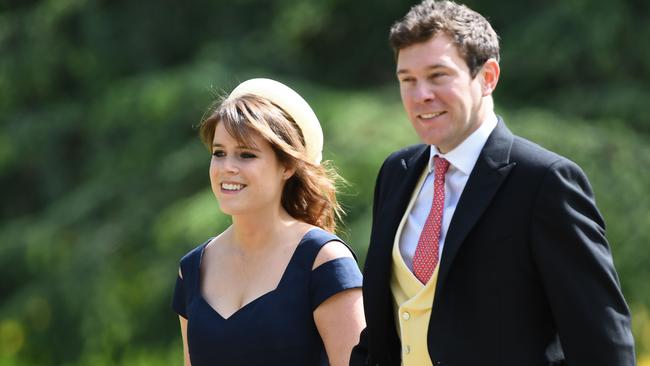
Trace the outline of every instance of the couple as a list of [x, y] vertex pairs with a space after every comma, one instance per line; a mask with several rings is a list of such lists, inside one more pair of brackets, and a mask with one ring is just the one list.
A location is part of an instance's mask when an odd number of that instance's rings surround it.
[[321, 161], [323, 136], [318, 120], [307, 103], [289, 87], [267, 79], [252, 79], [241, 84], [204, 119], [200, 135], [212, 153], [210, 180], [221, 210], [233, 218], [231, 227], [190, 252], [181, 261], [173, 308], [179, 313], [187, 365], [468, 365], [635, 365], [629, 311], [621, 292], [604, 231], [604, 224], [586, 176], [575, 163], [514, 135], [494, 113], [492, 96], [500, 75], [498, 37], [485, 18], [466, 7], [452, 2], [424, 0], [391, 28], [390, 41], [395, 53], [402, 101], [410, 121], [424, 144], [408, 147], [389, 156], [379, 172], [375, 189], [372, 230], [363, 279], [350, 249], [333, 233], [340, 210], [335, 194], [336, 173]]

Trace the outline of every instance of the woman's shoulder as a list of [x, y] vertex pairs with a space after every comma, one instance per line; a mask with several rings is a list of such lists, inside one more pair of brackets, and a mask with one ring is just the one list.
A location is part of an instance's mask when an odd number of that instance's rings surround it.
[[355, 259], [354, 255], [351, 249], [339, 239], [333, 239], [322, 246], [315, 259], [312, 269], [314, 269], [327, 262], [340, 258], [345, 258], [347, 257]]
[[312, 246], [315, 256], [313, 263], [312, 270], [327, 262], [340, 258], [351, 257], [349, 258], [357, 259], [356, 258], [352, 250], [340, 237], [335, 234], [316, 226], [310, 225], [309, 224], [303, 237], [302, 241]]
[[321, 229], [314, 229], [309, 232], [313, 235], [322, 235], [319, 249], [311, 266], [310, 287], [310, 302], [313, 310], [315, 310], [325, 301], [335, 295], [349, 289], [360, 288], [362, 285], [362, 276], [357, 263], [356, 258], [351, 248], [342, 240], [334, 234]]
[[210, 238], [204, 241], [199, 245], [195, 247], [189, 251], [184, 255], [181, 258], [181, 263], [185, 261], [190, 260], [195, 257], [200, 257], [205, 247], [215, 239], [215, 237], [210, 237]]
[[200, 264], [206, 247], [212, 243], [220, 237], [218, 236], [214, 237], [211, 237], [204, 241], [199, 245], [195, 247], [185, 254], [181, 258], [179, 262], [179, 275], [182, 279], [186, 273], [197, 271]]
[[210, 246], [218, 245], [219, 242], [225, 240], [229, 232], [230, 227], [219, 234], [215, 236], [210, 237], [197, 246], [192, 249], [188, 252], [181, 258], [181, 262], [189, 260], [192, 258], [197, 258], [200, 260], [207, 247]]

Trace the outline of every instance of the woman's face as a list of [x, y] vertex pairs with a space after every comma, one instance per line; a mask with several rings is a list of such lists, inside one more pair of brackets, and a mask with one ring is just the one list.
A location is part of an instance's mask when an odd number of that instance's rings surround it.
[[280, 208], [280, 201], [284, 184], [292, 173], [280, 163], [270, 144], [255, 132], [252, 136], [253, 146], [244, 146], [229, 134], [222, 123], [218, 123], [215, 129], [212, 148], [212, 157], [210, 167], [210, 177], [212, 190], [219, 203], [222, 212], [229, 215], [242, 215]]

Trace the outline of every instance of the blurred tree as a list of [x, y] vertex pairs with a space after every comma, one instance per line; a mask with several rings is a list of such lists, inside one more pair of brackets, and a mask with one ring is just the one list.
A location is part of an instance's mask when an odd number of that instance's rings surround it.
[[[370, 3], [337, 0], [307, 1], [232, 0], [184, 3], [168, 0], [53, 0], [9, 1], [0, 1], [0, 314], [0, 365], [154, 365], [172, 363], [180, 358], [178, 325], [168, 305], [179, 258], [190, 248], [227, 226], [229, 220], [219, 213], [207, 181], [208, 152], [199, 144], [194, 127], [215, 94], [253, 76], [271, 76], [287, 82], [311, 101], [326, 130], [326, 157], [333, 160], [353, 186], [341, 196], [349, 212], [343, 234], [364, 258], [370, 222], [370, 207], [375, 174], [386, 153], [417, 140], [403, 114], [393, 79], [394, 58], [387, 44], [388, 27], [407, 11], [412, 2], [380, 0]], [[645, 225], [650, 219], [648, 196], [649, 126], [643, 108], [650, 93], [650, 50], [643, 46], [650, 37], [649, 4], [638, 0], [609, 3], [586, 1], [517, 2], [509, 1], [494, 3], [471, 1], [467, 4], [489, 17], [502, 38], [504, 73], [496, 98], [515, 130], [563, 153], [580, 163], [591, 177], [606, 219], [625, 293], [639, 316], [634, 320], [642, 352], [650, 350], [649, 290]]]

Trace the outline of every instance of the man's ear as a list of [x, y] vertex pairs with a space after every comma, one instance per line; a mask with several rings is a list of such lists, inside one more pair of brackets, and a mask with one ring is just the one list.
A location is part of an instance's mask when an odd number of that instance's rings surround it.
[[492, 94], [496, 87], [499, 79], [500, 71], [500, 67], [498, 61], [493, 58], [489, 58], [484, 64], [479, 72], [481, 77], [482, 91], [482, 96], [487, 96]]

